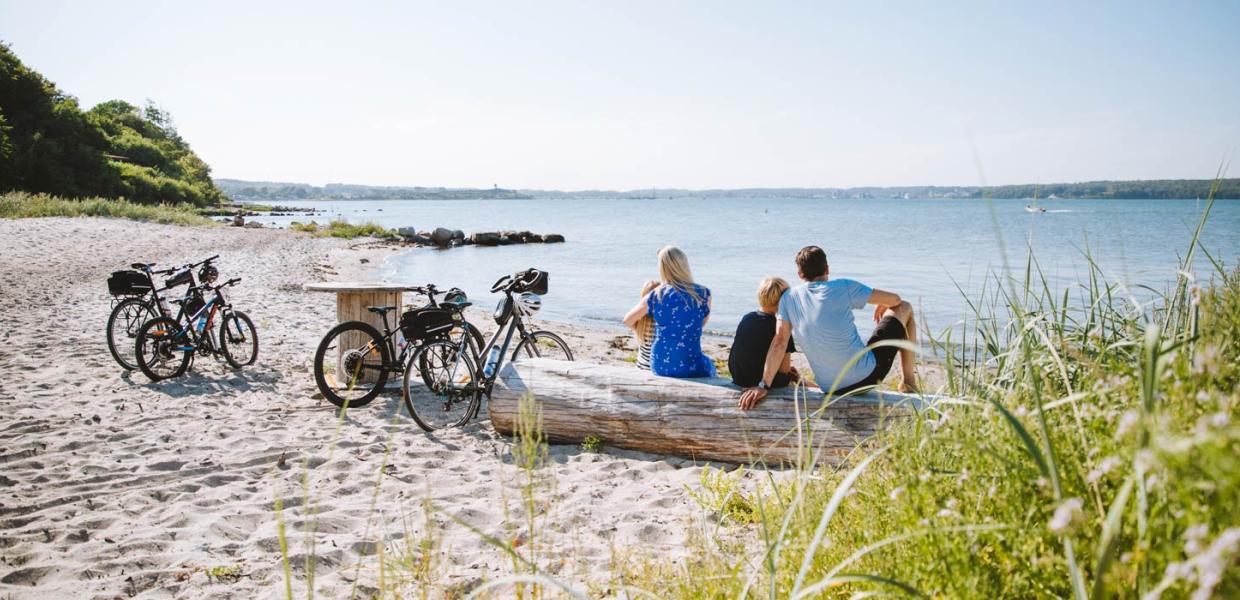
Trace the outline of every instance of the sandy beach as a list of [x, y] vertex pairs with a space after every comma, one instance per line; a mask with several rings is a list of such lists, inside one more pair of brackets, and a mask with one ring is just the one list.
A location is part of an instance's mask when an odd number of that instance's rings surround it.
[[[116, 220], [51, 218], [0, 221], [3, 341], [0, 345], [3, 418], [0, 422], [0, 595], [13, 598], [246, 597], [283, 595], [285, 582], [277, 531], [276, 500], [283, 504], [296, 595], [305, 595], [307, 555], [315, 555], [314, 590], [330, 598], [373, 589], [379, 545], [389, 556], [428, 541], [435, 548], [428, 572], [439, 589], [464, 589], [512, 571], [512, 562], [479, 534], [521, 543], [523, 472], [512, 464], [512, 447], [481, 418], [460, 430], [427, 435], [401, 413], [396, 395], [350, 413], [338, 429], [334, 407], [317, 397], [311, 373], [312, 350], [336, 318], [333, 295], [301, 291], [304, 282], [362, 278], [394, 249], [366, 242], [314, 238], [283, 230], [176, 227]], [[686, 460], [617, 450], [589, 453], [573, 446], [551, 446], [551, 466], [540, 470], [539, 518], [552, 570], [570, 581], [587, 582], [605, 573], [617, 552], [677, 557], [685, 537], [705, 517], [685, 491], [698, 482], [701, 468]], [[260, 333], [259, 362], [241, 371], [202, 357], [184, 378], [152, 384], [139, 372], [124, 372], [107, 353], [103, 328], [111, 305], [105, 283], [109, 274], [137, 260], [178, 265], [219, 253], [221, 276], [243, 278], [230, 298], [253, 317]], [[587, 361], [620, 361], [628, 354], [622, 332], [548, 323]], [[470, 321], [488, 322], [480, 310]], [[727, 353], [720, 340], [710, 350]]]

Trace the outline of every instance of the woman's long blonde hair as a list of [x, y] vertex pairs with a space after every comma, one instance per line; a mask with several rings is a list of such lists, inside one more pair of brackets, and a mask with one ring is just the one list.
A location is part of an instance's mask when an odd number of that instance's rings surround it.
[[[652, 341], [653, 325], [653, 318], [648, 312], [645, 316], [638, 320], [634, 327], [635, 335], [639, 343], [643, 344]], [[659, 286], [661, 282], [654, 280], [649, 280], [644, 285], [642, 289], [641, 296], [643, 299], [651, 292]]]
[[687, 255], [677, 247], [668, 245], [661, 249], [658, 254], [659, 270], [663, 283], [677, 288], [688, 294], [699, 304], [704, 301], [696, 290]]

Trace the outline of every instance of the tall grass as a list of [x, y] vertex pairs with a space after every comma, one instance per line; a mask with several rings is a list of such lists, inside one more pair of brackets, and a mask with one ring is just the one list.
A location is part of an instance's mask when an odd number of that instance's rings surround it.
[[343, 220], [334, 220], [325, 225], [319, 225], [315, 220], [308, 223], [292, 222], [289, 227], [293, 231], [309, 233], [317, 237], [332, 237], [346, 239], [361, 237], [395, 238], [399, 236], [395, 230], [387, 228], [372, 222], [368, 222], [360, 224], [353, 224]]
[[189, 204], [162, 204], [158, 205], [138, 204], [122, 199], [93, 198], [79, 199], [69, 199], [43, 194], [32, 194], [24, 192], [11, 192], [0, 195], [0, 218], [75, 217], [85, 216], [118, 218], [167, 224], [186, 225], [216, 225], [214, 221], [199, 214], [196, 208]]
[[[738, 473], [704, 472], [700, 489], [691, 491], [717, 526], [692, 536], [686, 559], [676, 563], [631, 552], [616, 555], [611, 572], [588, 584], [595, 596], [681, 598], [792, 598], [884, 595], [972, 598], [1240, 597], [1240, 514], [1233, 509], [1240, 500], [1240, 275], [1198, 243], [1214, 201], [1211, 194], [1173, 283], [1149, 300], [1110, 280], [1086, 250], [1084, 280], [1064, 291], [1051, 286], [1032, 254], [1020, 269], [992, 274], [978, 294], [964, 295], [970, 312], [927, 342], [942, 358], [947, 396], [862, 445], [837, 469], [806, 459], [787, 477], [743, 490]], [[540, 485], [536, 472], [546, 449], [535, 404], [525, 400], [512, 455], [525, 475], [515, 537], [501, 540], [456, 520], [511, 559], [513, 576], [481, 584], [472, 592], [481, 596], [583, 596], [583, 581], [560, 581], [541, 568], [539, 552], [556, 544], [536, 517]], [[380, 594], [397, 596], [424, 589], [416, 572], [396, 573], [420, 561], [389, 561]], [[1198, 272], [1194, 258], [1202, 253], [1209, 266]]]

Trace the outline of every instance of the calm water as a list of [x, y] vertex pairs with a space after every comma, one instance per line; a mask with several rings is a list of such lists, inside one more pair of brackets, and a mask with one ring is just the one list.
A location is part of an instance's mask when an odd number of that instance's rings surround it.
[[[1030, 244], [1053, 286], [1071, 285], [1084, 271], [1086, 245], [1112, 280], [1161, 288], [1176, 275], [1177, 255], [1184, 253], [1205, 202], [1163, 200], [1047, 201], [1048, 213], [1027, 213], [1024, 200], [994, 200], [994, 217], [986, 202], [975, 200], [758, 200], [708, 199], [609, 200], [549, 199], [485, 201], [315, 201], [284, 204], [318, 207], [333, 217], [429, 230], [439, 225], [468, 232], [509, 229], [564, 234], [567, 244], [413, 250], [391, 257], [380, 269], [387, 280], [462, 287], [478, 305], [490, 306], [498, 299], [489, 294], [489, 286], [499, 275], [533, 266], [551, 272], [550, 292], [544, 299], [544, 318], [615, 325], [636, 301], [643, 281], [657, 277], [656, 252], [666, 244], [676, 244], [688, 253], [696, 279], [714, 291], [714, 310], [709, 328], [730, 332], [742, 314], [755, 308], [755, 289], [762, 277], [776, 274], [796, 284], [794, 255], [803, 245], [816, 244], [827, 250], [832, 277], [846, 277], [895, 292], [921, 306], [935, 332], [962, 318], [967, 308], [952, 279], [967, 291], [975, 291], [989, 271], [1001, 269], [1000, 234], [1012, 264], [1021, 269]], [[1208, 251], [1233, 267], [1240, 256], [1240, 201], [1217, 201], [1202, 239]], [[857, 314], [863, 334], [872, 328], [866, 314]], [[1197, 273], [1209, 274], [1208, 261], [1199, 255]], [[272, 217], [270, 223], [284, 224], [297, 218]]]

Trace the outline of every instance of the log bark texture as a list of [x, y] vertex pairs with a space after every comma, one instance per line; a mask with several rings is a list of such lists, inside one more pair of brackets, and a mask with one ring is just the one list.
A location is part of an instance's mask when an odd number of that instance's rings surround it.
[[696, 379], [665, 378], [627, 365], [604, 365], [543, 359], [524, 359], [504, 365], [488, 404], [492, 424], [500, 434], [511, 434], [516, 427], [521, 398], [531, 393], [541, 414], [543, 431], [552, 443], [580, 443], [588, 436], [598, 436], [604, 445], [702, 460], [738, 463], [791, 464], [807, 459], [810, 447], [820, 463], [836, 463], [864, 439], [874, 434], [886, 419], [898, 418], [920, 403], [918, 397], [891, 392], [877, 392], [825, 402], [818, 388], [776, 389], [757, 407], [747, 412], [738, 408], [741, 389], [722, 378]]

